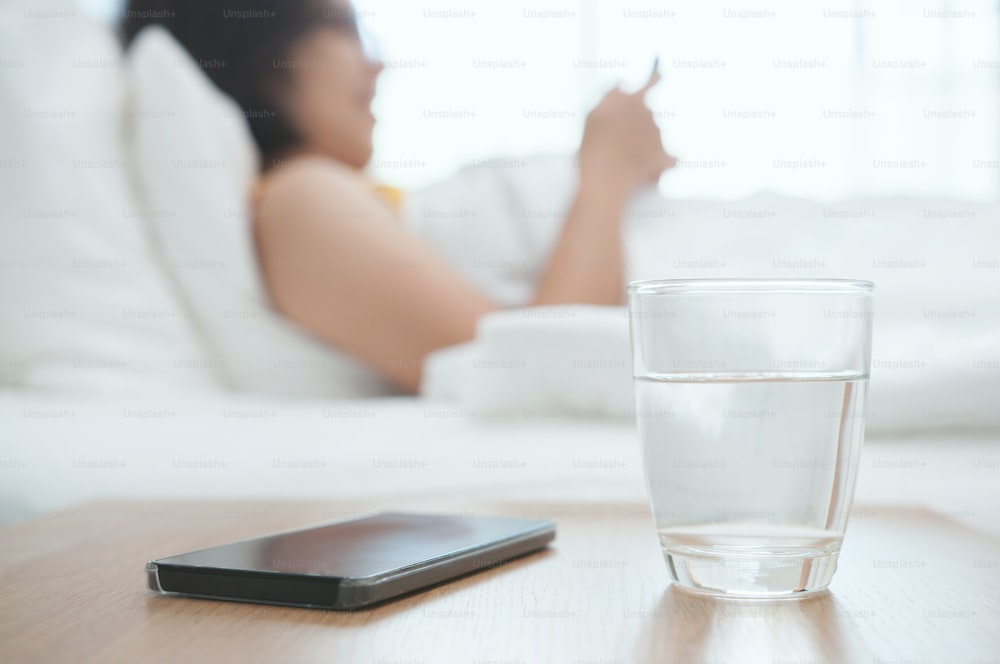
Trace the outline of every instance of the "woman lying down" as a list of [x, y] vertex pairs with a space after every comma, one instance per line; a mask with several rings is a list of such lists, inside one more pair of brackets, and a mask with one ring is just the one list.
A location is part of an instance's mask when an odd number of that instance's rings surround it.
[[[253, 228], [260, 267], [274, 306], [289, 318], [336, 347], [362, 359], [405, 390], [418, 390], [423, 360], [431, 351], [473, 339], [478, 318], [501, 307], [481, 293], [401, 223], [393, 190], [375, 184], [361, 172], [371, 158], [374, 118], [370, 109], [382, 63], [373, 55], [347, 0], [130, 0], [123, 31], [127, 44], [148, 24], [161, 23], [200, 62], [225, 61], [226, 67], [205, 68], [206, 74], [244, 109], [264, 164], [253, 192]], [[655, 71], [644, 87], [631, 95], [614, 89], [588, 114], [578, 155], [578, 186], [559, 237], [538, 282], [531, 305], [580, 303], [619, 304], [623, 278], [621, 225], [628, 197], [637, 189], [654, 183], [676, 161], [663, 150], [659, 131], [643, 96], [659, 79]], [[265, 20], [236, 20], [233, 11], [270, 12]], [[275, 68], [274, 61], [309, 62], [309, 67]]]

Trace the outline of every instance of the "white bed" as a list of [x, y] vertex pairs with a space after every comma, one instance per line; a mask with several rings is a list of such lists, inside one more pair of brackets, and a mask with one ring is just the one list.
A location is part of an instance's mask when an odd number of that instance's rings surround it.
[[[490, 499], [563, 503], [569, 501], [645, 501], [645, 489], [635, 428], [627, 422], [576, 418], [486, 419], [451, 403], [409, 398], [350, 400], [286, 400], [228, 396], [188, 397], [174, 395], [136, 399], [91, 399], [8, 393], [0, 395], [0, 418], [4, 423], [3, 464], [0, 468], [0, 521], [7, 523], [88, 500], [112, 498], [327, 499], [399, 498], [401, 509], [414, 495], [453, 499], [457, 511], [468, 501]], [[909, 504], [928, 506], [970, 526], [1000, 535], [1000, 449], [994, 432], [942, 432], [926, 434], [873, 435], [864, 444], [856, 505]]]

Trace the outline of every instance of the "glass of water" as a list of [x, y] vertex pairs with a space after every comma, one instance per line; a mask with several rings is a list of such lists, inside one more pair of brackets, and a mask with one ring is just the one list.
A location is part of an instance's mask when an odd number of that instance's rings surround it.
[[647, 487], [660, 540], [671, 578], [683, 588], [707, 593], [749, 597], [778, 597], [809, 593], [827, 587], [834, 574], [851, 507], [864, 431], [871, 348], [873, 283], [865, 281], [833, 279], [699, 279], [632, 282], [628, 291], [638, 425]]

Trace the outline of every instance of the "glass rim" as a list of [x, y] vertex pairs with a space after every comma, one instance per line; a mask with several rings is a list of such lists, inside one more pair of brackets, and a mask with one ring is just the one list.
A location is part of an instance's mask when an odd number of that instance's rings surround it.
[[664, 279], [640, 280], [629, 282], [627, 291], [632, 294], [726, 293], [753, 292], [769, 293], [828, 292], [846, 294], [860, 294], [871, 293], [875, 287], [874, 282], [858, 279], [834, 278], [803, 279], [799, 278], [693, 278], [691, 279]]

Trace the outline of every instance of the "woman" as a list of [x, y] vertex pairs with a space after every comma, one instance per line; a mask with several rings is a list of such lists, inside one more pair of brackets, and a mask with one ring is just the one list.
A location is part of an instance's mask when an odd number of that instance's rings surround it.
[[[360, 172], [371, 157], [375, 119], [369, 110], [382, 64], [368, 54], [351, 6], [344, 0], [130, 0], [123, 28], [126, 44], [148, 23], [162, 23], [192, 54], [215, 83], [243, 108], [263, 158], [263, 169], [254, 192], [254, 233], [262, 275], [276, 309], [329, 343], [360, 358], [402, 388], [417, 391], [423, 359], [433, 350], [472, 339], [478, 319], [499, 306], [474, 288], [402, 225], [388, 195]], [[560, 235], [538, 283], [532, 305], [571, 303], [619, 304], [623, 286], [621, 223], [627, 199], [636, 188], [653, 183], [676, 162], [662, 148], [659, 131], [642, 97], [659, 79], [655, 72], [645, 87], [633, 95], [613, 90], [588, 115], [578, 156], [579, 184]]]

